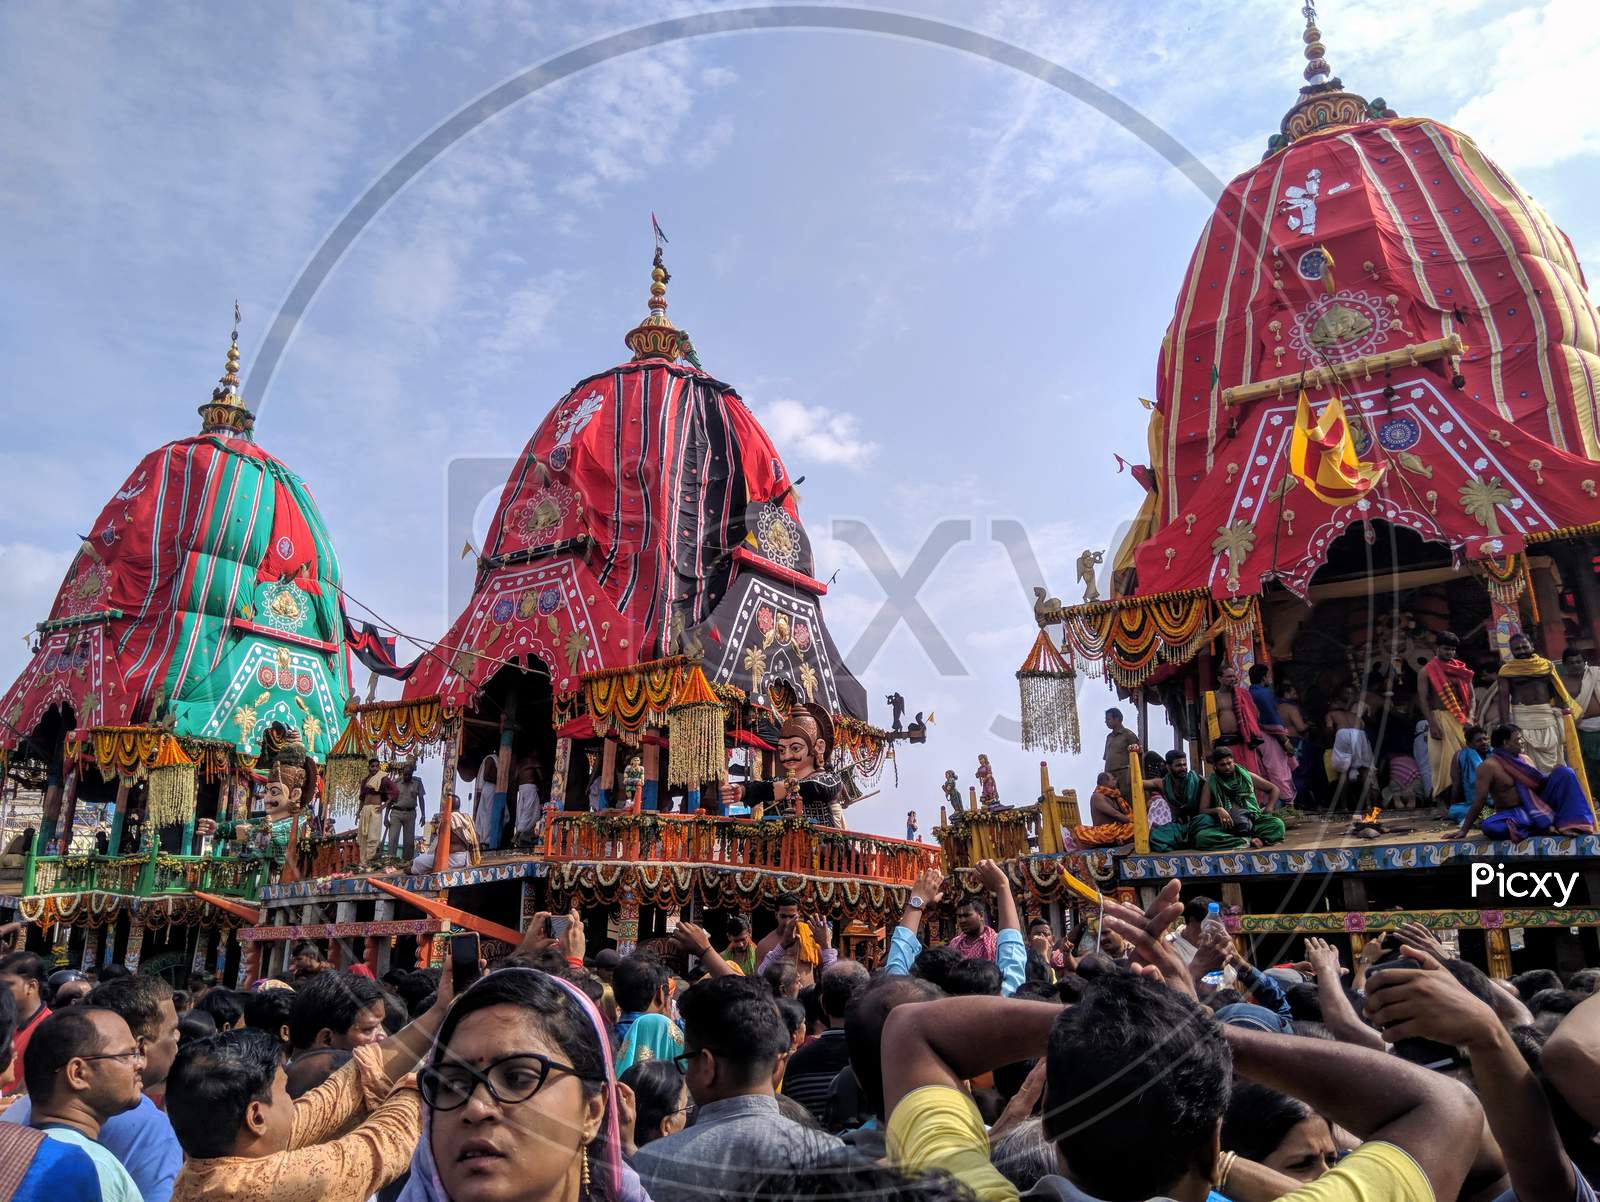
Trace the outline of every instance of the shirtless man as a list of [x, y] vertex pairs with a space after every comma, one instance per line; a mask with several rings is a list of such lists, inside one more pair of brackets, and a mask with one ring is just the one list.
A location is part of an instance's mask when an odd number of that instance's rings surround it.
[[[1255, 746], [1251, 741], [1250, 732], [1257, 730], [1259, 725], [1253, 702], [1247, 689], [1242, 688], [1237, 670], [1230, 664], [1220, 669], [1217, 689], [1207, 694], [1211, 702], [1208, 718], [1215, 717], [1215, 730], [1210, 730], [1208, 721], [1209, 751], [1221, 747], [1230, 747], [1241, 764], [1253, 772], [1262, 767]], [[1248, 716], [1239, 714], [1240, 705], [1251, 707]]]
[[833, 934], [831, 924], [821, 919], [807, 924], [803, 932], [799, 899], [791, 894], [780, 894], [776, 900], [775, 913], [777, 927], [757, 944], [755, 955], [758, 975], [775, 962], [790, 961], [796, 969], [799, 989], [803, 989], [815, 984], [823, 969], [838, 957], [832, 945]]
[[1559, 672], [1563, 683], [1578, 707], [1577, 731], [1591, 794], [1600, 786], [1600, 668], [1589, 664], [1581, 649], [1570, 647], [1564, 652]]
[[1531, 639], [1526, 633], [1519, 632], [1511, 636], [1509, 643], [1512, 659], [1501, 665], [1497, 692], [1497, 712], [1500, 725], [1514, 724], [1521, 729], [1528, 757], [1538, 770], [1547, 773], [1562, 763], [1565, 734], [1566, 701], [1565, 690], [1553, 664], [1537, 654]]
[[1492, 751], [1477, 768], [1475, 789], [1460, 829], [1445, 836], [1451, 841], [1468, 837], [1486, 801], [1492, 800], [1494, 812], [1483, 822], [1483, 833], [1492, 840], [1518, 841], [1539, 833], [1571, 834], [1593, 832], [1594, 815], [1571, 768], [1560, 766], [1544, 775], [1531, 765], [1523, 732], [1517, 726], [1508, 724], [1496, 728], [1491, 736]]
[[1362, 714], [1352, 689], [1347, 688], [1341, 692], [1336, 703], [1326, 714], [1325, 723], [1332, 738], [1331, 767], [1336, 780], [1347, 780], [1356, 787], [1355, 799], [1360, 799], [1365, 788], [1365, 774], [1374, 764], [1372, 748], [1362, 722]]

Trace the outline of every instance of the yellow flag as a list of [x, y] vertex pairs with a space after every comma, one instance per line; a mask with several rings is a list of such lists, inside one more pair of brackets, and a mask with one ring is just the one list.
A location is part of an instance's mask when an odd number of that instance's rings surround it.
[[1354, 502], [1367, 493], [1382, 477], [1387, 466], [1359, 461], [1342, 402], [1336, 397], [1329, 401], [1319, 418], [1313, 418], [1307, 396], [1302, 389], [1299, 397], [1289, 456], [1290, 472], [1310, 493], [1329, 505], [1340, 506]]

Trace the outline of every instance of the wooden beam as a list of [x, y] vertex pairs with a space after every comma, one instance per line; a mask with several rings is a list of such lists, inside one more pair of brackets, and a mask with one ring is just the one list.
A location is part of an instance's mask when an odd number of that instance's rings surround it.
[[509, 943], [514, 948], [522, 943], [524, 933], [482, 918], [453, 906], [411, 892], [376, 876], [365, 878], [370, 885], [414, 906], [430, 916], [476, 932], [483, 936]]
[[194, 896], [238, 918], [252, 926], [256, 925], [260, 918], [259, 908], [201, 891], [194, 891]]
[[1463, 353], [1465, 346], [1458, 334], [1452, 334], [1445, 337], [1391, 351], [1378, 352], [1347, 361], [1286, 374], [1222, 390], [1223, 406], [1232, 406], [1269, 396], [1294, 395], [1303, 387], [1312, 391], [1324, 388], [1336, 380], [1363, 379], [1398, 367], [1415, 365]]

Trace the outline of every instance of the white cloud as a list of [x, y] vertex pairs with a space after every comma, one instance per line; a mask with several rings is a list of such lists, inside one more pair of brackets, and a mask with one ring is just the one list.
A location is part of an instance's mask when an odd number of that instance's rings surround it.
[[854, 467], [862, 466], [871, 461], [877, 450], [877, 444], [863, 437], [855, 415], [819, 405], [809, 405], [794, 399], [780, 399], [761, 408], [757, 414], [768, 434], [788, 462], [803, 474], [805, 462]]
[[[1486, 28], [1471, 29], [1469, 42], [1488, 58], [1473, 75], [1475, 94], [1456, 113], [1449, 123], [1472, 136], [1499, 161], [1512, 170], [1546, 168], [1600, 150], [1600, 123], [1596, 123], [1593, 106], [1595, 63], [1600, 60], [1600, 30], [1592, 4], [1584, 0], [1557, 0], [1541, 11], [1525, 9], [1509, 13]], [[1457, 44], [1467, 43], [1466, 31], [1462, 31]]]

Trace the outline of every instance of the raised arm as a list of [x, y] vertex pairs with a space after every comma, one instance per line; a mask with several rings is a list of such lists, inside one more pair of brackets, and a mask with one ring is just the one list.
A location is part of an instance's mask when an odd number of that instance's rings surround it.
[[891, 936], [889, 950], [884, 969], [886, 975], [909, 975], [916, 957], [922, 950], [919, 934], [926, 907], [938, 899], [945, 877], [940, 868], [934, 867], [921, 874], [908, 894], [907, 903]]
[[1229, 1025], [1223, 1031], [1233, 1051], [1235, 1072], [1304, 1101], [1317, 1111], [1366, 1140], [1392, 1143], [1407, 1153], [1426, 1175], [1438, 1199], [1456, 1198], [1471, 1158], [1461, 1155], [1461, 1133], [1479, 1131], [1484, 1118], [1470, 1092], [1441, 1075], [1378, 1052], [1317, 1039], [1270, 1034]]
[[707, 933], [696, 924], [680, 921], [672, 937], [678, 947], [688, 953], [698, 957], [710, 977], [734, 975], [736, 970], [714, 949]]
[[1051, 1027], [1061, 1008], [1047, 1003], [974, 996], [900, 1005], [891, 1010], [883, 1034], [883, 1067], [885, 1112], [891, 1114], [902, 1097], [928, 1085], [960, 1088], [963, 1081], [1007, 1064], [1044, 1056]]
[[1477, 999], [1429, 953], [1409, 946], [1404, 953], [1418, 964], [1417, 968], [1389, 969], [1376, 977], [1367, 1006], [1388, 1042], [1417, 1036], [1466, 1049], [1478, 1096], [1494, 1139], [1498, 1144], [1518, 1202], [1570, 1202], [1576, 1188], [1575, 1171], [1562, 1146], [1542, 1088], [1491, 1007]]
[[995, 861], [985, 859], [977, 865], [976, 874], [984, 887], [995, 895], [997, 906], [997, 931], [996, 964], [1002, 975], [1002, 996], [1011, 997], [1024, 981], [1026, 972], [1026, 948], [1022, 936], [1021, 925], [1010, 882], [1003, 868]]
[[1343, 987], [1338, 952], [1323, 939], [1313, 937], [1306, 940], [1307, 957], [1316, 976], [1323, 1023], [1340, 1041], [1382, 1052], [1386, 1048], [1382, 1037], [1362, 1020], [1353, 1007]]
[[1595, 994], [1579, 1005], [1565, 1017], [1544, 1046], [1540, 1062], [1545, 1076], [1572, 1108], [1591, 1126], [1600, 1127], [1600, 994]]

